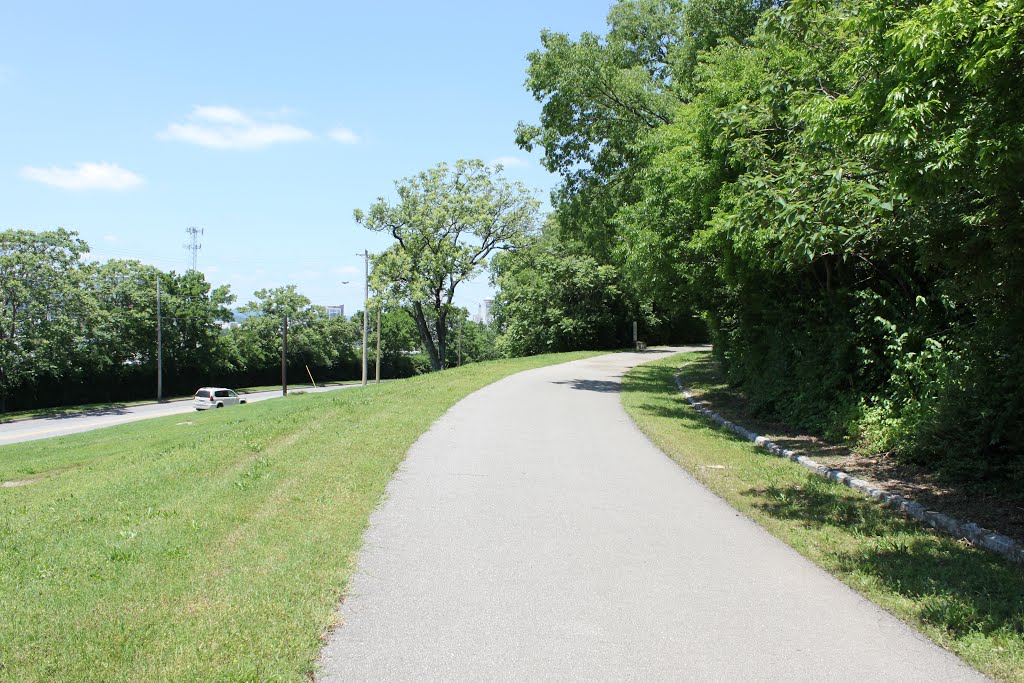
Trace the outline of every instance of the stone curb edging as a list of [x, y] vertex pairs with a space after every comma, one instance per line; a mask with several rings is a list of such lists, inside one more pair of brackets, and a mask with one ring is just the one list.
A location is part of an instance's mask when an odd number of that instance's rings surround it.
[[938, 512], [928, 510], [923, 506], [902, 496], [875, 487], [863, 480], [855, 478], [843, 471], [820, 464], [805, 456], [782, 447], [766, 438], [728, 420], [707, 408], [684, 388], [680, 376], [675, 374], [676, 384], [686, 401], [699, 412], [717, 424], [739, 435], [772, 454], [795, 462], [823, 477], [852, 488], [940, 531], [965, 540], [1024, 565], [1024, 547], [1009, 537], [984, 528], [972, 522], [966, 522]]

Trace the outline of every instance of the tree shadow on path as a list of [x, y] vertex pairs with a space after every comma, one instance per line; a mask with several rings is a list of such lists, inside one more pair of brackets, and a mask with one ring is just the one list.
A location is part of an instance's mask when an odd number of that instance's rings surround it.
[[621, 383], [616, 381], [598, 380], [572, 379], [574, 380], [556, 381], [551, 383], [555, 384], [567, 386], [577, 390], [603, 393], [617, 393], [621, 391]]

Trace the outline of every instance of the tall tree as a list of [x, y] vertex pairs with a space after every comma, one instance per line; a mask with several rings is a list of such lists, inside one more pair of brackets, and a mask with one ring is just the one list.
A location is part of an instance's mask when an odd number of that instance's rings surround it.
[[323, 307], [313, 305], [308, 297], [298, 292], [295, 284], [260, 290], [254, 293], [255, 298], [239, 310], [244, 313], [252, 314], [244, 320], [236, 335], [238, 345], [247, 368], [254, 372], [273, 367], [280, 358], [282, 326], [286, 315], [289, 320], [289, 336], [288, 345], [289, 357], [293, 362], [301, 358], [303, 363], [324, 368], [331, 368], [347, 361], [354, 361], [354, 349], [357, 333], [354, 325], [343, 317], [329, 319]]
[[600, 264], [590, 256], [553, 237], [550, 231], [532, 242], [528, 247], [500, 255], [495, 259], [493, 279], [500, 290], [495, 301], [495, 326], [500, 332], [499, 347], [506, 356], [517, 356], [585, 349], [622, 347], [629, 343], [627, 305], [619, 285], [619, 277], [614, 266]]
[[92, 317], [92, 302], [82, 285], [81, 256], [89, 246], [73, 232], [59, 229], [37, 233], [26, 230], [7, 230], [0, 233], [0, 411], [12, 391], [39, 378], [58, 376], [70, 368], [77, 353], [88, 343], [87, 323]]
[[[97, 352], [114, 367], [156, 366], [156, 279], [162, 274], [156, 267], [133, 260], [114, 259], [103, 263], [91, 263], [86, 274], [100, 313], [96, 326]], [[164, 274], [165, 285], [171, 280]]]
[[163, 293], [163, 340], [166, 365], [172, 375], [202, 375], [218, 367], [220, 359], [222, 323], [233, 320], [233, 315], [228, 307], [236, 298], [227, 285], [212, 288], [200, 271], [190, 270], [182, 274], [168, 273], [166, 288]]
[[[673, 195], [657, 207], [650, 197], [650, 159], [666, 147], [666, 130], [677, 118], [680, 106], [693, 100], [700, 81], [698, 55], [722, 43], [745, 45], [763, 13], [777, 1], [759, 0], [621, 0], [609, 10], [607, 35], [585, 33], [575, 40], [564, 34], [546, 31], [541, 34], [541, 49], [529, 53], [526, 86], [542, 106], [537, 124], [520, 123], [516, 130], [518, 144], [525, 149], [542, 148], [545, 168], [564, 177], [552, 200], [561, 233], [602, 265], [611, 265], [624, 276], [620, 283], [632, 300], [643, 303], [642, 309], [657, 311], [658, 318], [691, 318], [693, 301], [678, 289], [692, 279], [693, 262], [701, 262], [678, 241], [653, 230], [646, 217], [659, 208], [657, 220], [671, 228], [676, 224], [665, 210], [674, 210], [679, 202]], [[625, 212], [642, 201], [645, 217], [638, 221]], [[702, 198], [690, 204], [706, 215], [711, 209]]]
[[366, 211], [354, 210], [355, 220], [370, 230], [389, 233], [396, 241], [393, 246], [373, 258], [372, 287], [403, 303], [414, 320], [434, 371], [446, 367], [448, 326], [447, 322], [456, 288], [485, 269], [492, 253], [516, 244], [534, 230], [539, 203], [523, 184], [504, 179], [501, 165], [491, 167], [479, 160], [460, 160], [452, 167], [442, 163], [413, 177], [396, 182], [397, 203], [391, 204], [381, 197]]
[[[1024, 333], [1023, 185], [1024, 1], [744, 0], [621, 0], [609, 14], [609, 34], [572, 41], [555, 33], [543, 35], [544, 50], [531, 54], [527, 85], [543, 106], [540, 126], [519, 128], [519, 144], [544, 146], [546, 164], [566, 178], [554, 202], [558, 223], [597, 263], [617, 265], [626, 291], [653, 291], [659, 303], [681, 294], [682, 307], [698, 305], [713, 331], [715, 348], [731, 381], [741, 386], [756, 408], [792, 423], [860, 438], [864, 444], [994, 480], [1023, 480], [1024, 362], [1019, 341]], [[510, 260], [504, 276], [518, 280], [506, 298], [506, 316], [543, 311], [553, 297], [525, 299], [530, 271], [549, 266]], [[666, 123], [651, 116], [653, 102], [669, 107]]]

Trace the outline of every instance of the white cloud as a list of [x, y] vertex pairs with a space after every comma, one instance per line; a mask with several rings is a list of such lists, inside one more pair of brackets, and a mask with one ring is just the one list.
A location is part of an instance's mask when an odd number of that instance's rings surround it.
[[117, 236], [112, 234], [108, 234], [104, 235], [102, 239], [107, 242], [114, 243], [120, 242]]
[[143, 180], [140, 176], [117, 165], [105, 163], [79, 163], [72, 169], [53, 167], [46, 168], [28, 167], [21, 168], [21, 177], [64, 189], [79, 190], [95, 189], [122, 190], [130, 189], [143, 184]]
[[240, 110], [230, 107], [222, 106], [196, 106], [193, 111], [192, 117], [210, 122], [217, 123], [231, 124], [245, 126], [251, 123], [250, 119], [243, 114]]
[[308, 130], [287, 124], [257, 121], [236, 108], [224, 106], [196, 106], [188, 117], [189, 123], [171, 123], [167, 129], [157, 134], [160, 139], [177, 140], [217, 149], [251, 149], [260, 148], [279, 143], [296, 142], [312, 139], [314, 135]]
[[513, 156], [502, 156], [496, 158], [489, 163], [493, 166], [499, 164], [506, 168], [521, 167], [528, 167], [529, 162], [521, 158]]
[[349, 128], [341, 127], [336, 127], [329, 132], [329, 136], [333, 139], [343, 144], [356, 144], [361, 142], [361, 137]]

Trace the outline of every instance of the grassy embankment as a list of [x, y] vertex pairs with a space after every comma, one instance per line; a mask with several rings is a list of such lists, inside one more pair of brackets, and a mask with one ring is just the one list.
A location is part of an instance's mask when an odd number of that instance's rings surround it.
[[155, 419], [62, 438], [0, 447], [0, 482], [34, 480], [32, 484], [0, 489], [0, 680], [47, 680], [148, 681], [169, 680], [302, 680], [311, 672], [350, 572], [367, 520], [410, 444], [452, 405], [471, 392], [514, 372], [596, 354], [562, 354], [478, 364], [365, 389], [292, 396], [233, 409]]
[[[61, 406], [0, 413], [0, 424], [11, 421], [41, 417], [70, 416], [96, 410], [106, 410], [155, 403], [155, 398], [144, 400], [102, 403], [68, 406]], [[266, 385], [252, 387], [236, 388], [237, 392], [243, 394], [279, 389], [281, 385]], [[317, 386], [334, 386], [361, 383], [361, 380], [330, 381]], [[300, 391], [314, 386], [308, 383], [289, 384], [289, 391]], [[193, 395], [168, 397], [163, 401], [174, 401], [191, 400]]]
[[[622, 397], [626, 409], [651, 440], [715, 493], [818, 565], [987, 674], [1002, 680], [1024, 681], [1024, 571], [993, 554], [918, 525], [841, 485], [817, 477], [795, 463], [766, 455], [750, 443], [713, 426], [685, 403], [673, 380], [678, 371], [687, 387], [709, 390], [720, 384], [706, 353], [684, 354], [633, 369], [625, 378]], [[727, 414], [726, 418], [743, 423], [743, 415]]]

